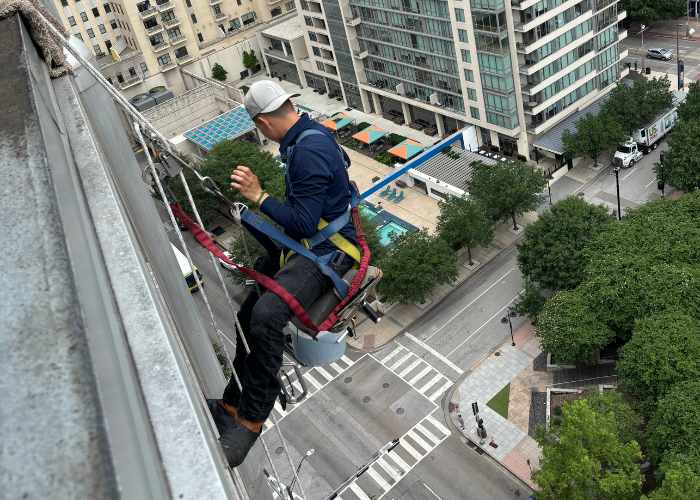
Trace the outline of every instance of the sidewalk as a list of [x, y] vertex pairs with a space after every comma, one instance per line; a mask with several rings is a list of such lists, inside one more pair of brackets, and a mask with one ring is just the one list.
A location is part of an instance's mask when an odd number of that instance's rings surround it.
[[[693, 28], [695, 31], [694, 35], [690, 37], [685, 37], [686, 31], [685, 25], [688, 20], [681, 18], [676, 20], [670, 20], [650, 23], [644, 33], [645, 36], [657, 36], [671, 38], [676, 38], [676, 32], [677, 24], [682, 24], [683, 26], [678, 28], [679, 30], [678, 35], [679, 39], [687, 40], [700, 41], [700, 20], [691, 17], [688, 22], [689, 28]], [[638, 34], [640, 29], [640, 24], [636, 22], [632, 22], [628, 32], [631, 34]]]
[[[465, 423], [465, 430], [460, 429], [456, 412], [449, 414], [454, 432], [459, 432], [535, 490], [536, 486], [531, 479], [531, 471], [539, 469], [540, 449], [535, 440], [528, 435], [531, 391], [546, 392], [547, 387], [552, 381], [551, 373], [533, 371], [533, 360], [542, 352], [538, 340], [534, 335], [534, 328], [529, 322], [514, 335], [515, 347], [511, 346], [510, 339], [480, 361], [458, 381], [449, 401], [458, 404]], [[509, 383], [510, 385], [508, 420], [485, 405]], [[483, 446], [478, 444], [479, 440], [476, 433], [476, 423], [470, 407], [473, 402], [477, 402], [488, 436]], [[498, 448], [489, 446], [492, 437]]]

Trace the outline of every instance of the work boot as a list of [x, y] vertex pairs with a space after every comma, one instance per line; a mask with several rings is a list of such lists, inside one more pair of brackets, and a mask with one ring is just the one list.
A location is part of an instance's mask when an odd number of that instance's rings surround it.
[[222, 400], [214, 399], [208, 399], [207, 404], [218, 430], [220, 436], [226, 433], [227, 430], [236, 424], [237, 412], [236, 408], [223, 402]]
[[221, 434], [219, 441], [231, 468], [238, 467], [244, 460], [257, 439], [260, 436], [262, 428], [264, 422], [254, 423], [248, 421], [238, 416], [234, 423], [226, 432]]

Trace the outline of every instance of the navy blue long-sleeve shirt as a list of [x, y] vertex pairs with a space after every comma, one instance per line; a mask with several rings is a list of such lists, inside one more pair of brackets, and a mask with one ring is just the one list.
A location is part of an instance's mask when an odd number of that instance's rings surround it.
[[[265, 198], [260, 207], [262, 212], [285, 229], [285, 233], [297, 241], [313, 236], [317, 231], [320, 217], [329, 223], [347, 211], [351, 198], [349, 190], [349, 178], [343, 160], [350, 164], [350, 160], [342, 149], [342, 159], [335, 139], [323, 126], [309, 119], [308, 114], [303, 114], [295, 125], [291, 127], [280, 144], [280, 152], [284, 153], [302, 131], [312, 128], [321, 131], [323, 135], [316, 134], [307, 136], [295, 146], [292, 162], [289, 166], [289, 175], [291, 187], [286, 194], [285, 204], [280, 202], [271, 197]], [[311, 249], [315, 254], [325, 255], [338, 249], [328, 239]], [[338, 232], [351, 243], [356, 244], [354, 224], [350, 221]]]

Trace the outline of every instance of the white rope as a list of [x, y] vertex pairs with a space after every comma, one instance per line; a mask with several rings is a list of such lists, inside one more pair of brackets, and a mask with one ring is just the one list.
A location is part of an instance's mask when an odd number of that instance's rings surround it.
[[[190, 255], [183, 237], [169, 204], [157, 171], [150, 156], [146, 143], [140, 130], [140, 126], [149, 131], [151, 135], [165, 151], [175, 156], [168, 141], [133, 106], [129, 101], [116, 91], [101, 73], [96, 69], [74, 48], [67, 41], [55, 27], [39, 14], [44, 23], [63, 45], [82, 65], [110, 95], [117, 102], [127, 111], [134, 120], [135, 130], [148, 161], [148, 166], [155, 180], [159, 193], [165, 204], [172, 224], [184, 251], [196, 283], [198, 278]], [[242, 391], [242, 385], [234, 368], [233, 363], [226, 347], [203, 288], [200, 286], [201, 293], [211, 320], [239, 390]], [[224, 281], [219, 270], [216, 258], [210, 252], [210, 259], [224, 291], [227, 301], [235, 319], [235, 323], [247, 353], [250, 354], [250, 349], [244, 335], [236, 312]], [[204, 228], [190, 190], [184, 175], [180, 171], [180, 176], [199, 225]], [[282, 441], [283, 447], [296, 478], [296, 472], [275, 416], [271, 413], [274, 425]], [[259, 437], [278, 484], [281, 484], [273, 462], [262, 436]], [[306, 500], [301, 483], [299, 483], [302, 497]], [[247, 245], [244, 240], [245, 251], [250, 260]], [[260, 296], [260, 290], [256, 283], [257, 291]]]

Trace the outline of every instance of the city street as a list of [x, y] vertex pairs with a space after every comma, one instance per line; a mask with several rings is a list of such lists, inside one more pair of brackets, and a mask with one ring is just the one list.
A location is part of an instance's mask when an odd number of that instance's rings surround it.
[[[662, 73], [668, 71], [668, 75], [676, 75], [676, 39], [672, 38], [643, 34], [644, 43], [642, 47], [642, 37], [638, 34], [633, 34], [628, 31], [628, 37], [620, 42], [620, 50], [628, 49], [628, 56], [622, 62], [624, 66], [628, 61], [633, 69], [636, 60], [640, 72], [642, 68], [642, 58], [646, 67], [650, 67], [652, 71]], [[680, 38], [678, 42], [679, 53], [685, 62], [685, 79], [691, 80], [700, 74], [700, 44], [697, 40], [683, 40], [684, 27], [680, 27]], [[650, 48], [661, 48], [669, 50], [674, 54], [674, 59], [667, 61], [646, 58], [646, 51]]]

